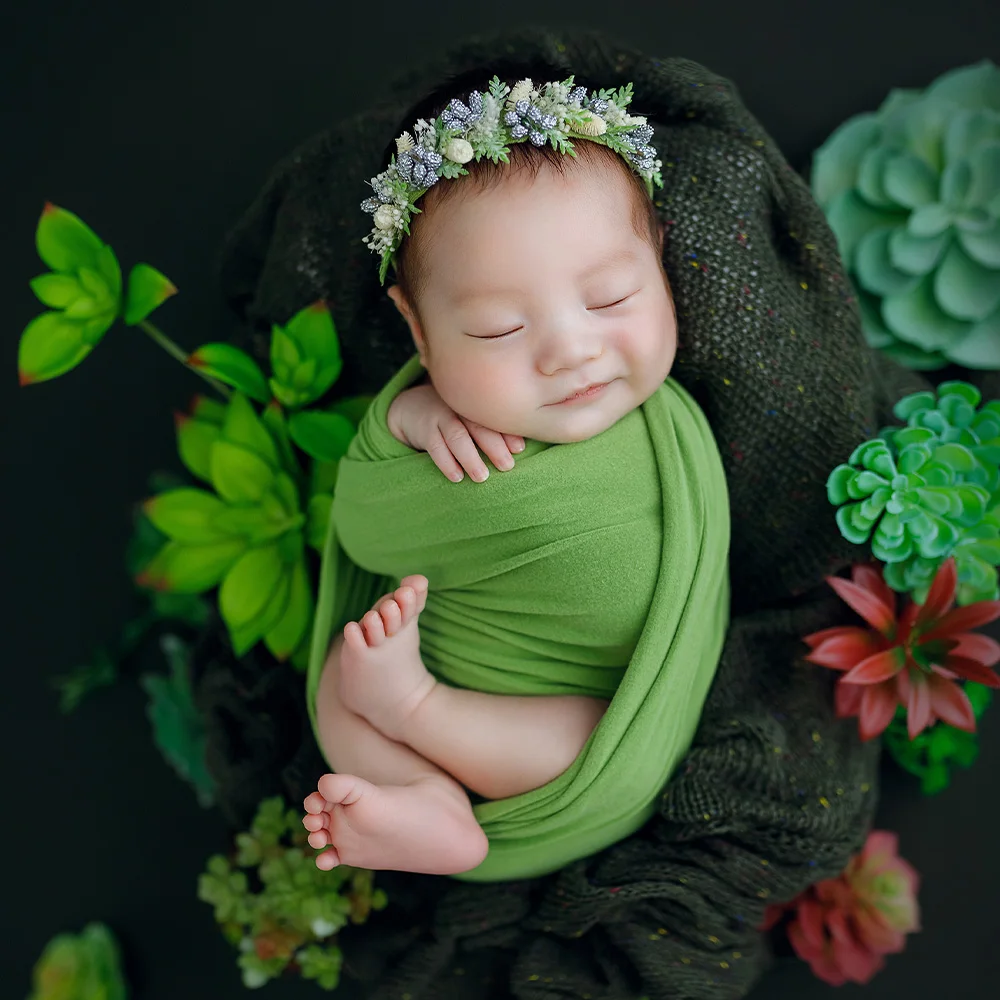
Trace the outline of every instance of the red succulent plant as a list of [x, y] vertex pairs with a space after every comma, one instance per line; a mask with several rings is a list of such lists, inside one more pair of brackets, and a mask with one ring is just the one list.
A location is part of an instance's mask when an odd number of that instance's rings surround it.
[[798, 956], [808, 962], [816, 975], [831, 985], [841, 985], [846, 982], [867, 983], [885, 964], [884, 955], [904, 950], [906, 934], [921, 930], [917, 895], [919, 876], [909, 863], [897, 855], [898, 837], [890, 831], [871, 831], [861, 852], [853, 857], [840, 877], [819, 881], [790, 902], [768, 907], [761, 930], [768, 930], [790, 911], [793, 915], [786, 929], [789, 941]]
[[905, 706], [910, 739], [939, 719], [966, 732], [975, 732], [975, 715], [966, 693], [955, 681], [963, 678], [994, 688], [1000, 687], [1000, 678], [990, 667], [1000, 659], [1000, 643], [988, 636], [966, 631], [1000, 618], [1000, 600], [981, 601], [953, 609], [957, 579], [955, 560], [950, 556], [936, 572], [924, 604], [911, 603], [896, 617], [896, 594], [885, 582], [879, 565], [855, 563], [851, 580], [829, 576], [825, 579], [843, 600], [873, 627], [839, 626], [821, 630], [802, 637], [812, 650], [804, 659], [845, 673], [836, 686], [836, 713], [839, 719], [858, 715], [861, 739], [868, 740], [882, 733], [892, 721], [898, 704]]

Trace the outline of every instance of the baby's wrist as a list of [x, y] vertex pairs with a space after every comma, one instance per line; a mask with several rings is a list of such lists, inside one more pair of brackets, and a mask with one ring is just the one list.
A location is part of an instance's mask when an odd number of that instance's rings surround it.
[[412, 448], [413, 446], [407, 437], [399, 420], [399, 409], [398, 402], [402, 394], [399, 394], [392, 402], [387, 412], [387, 428], [395, 439]]

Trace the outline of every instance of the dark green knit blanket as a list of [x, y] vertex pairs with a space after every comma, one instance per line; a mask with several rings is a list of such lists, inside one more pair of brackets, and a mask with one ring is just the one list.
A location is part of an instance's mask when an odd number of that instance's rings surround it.
[[[833, 673], [803, 662], [802, 635], [852, 618], [822, 578], [869, 554], [841, 538], [824, 487], [829, 471], [887, 423], [896, 399], [930, 385], [867, 348], [831, 231], [805, 185], [726, 80], [687, 60], [653, 58], [587, 31], [528, 30], [466, 41], [397, 81], [379, 105], [365, 109], [302, 145], [280, 164], [225, 244], [222, 260], [223, 292], [243, 321], [253, 346], [262, 354], [271, 329], [320, 296], [330, 303], [345, 363], [335, 394], [375, 393], [413, 351], [408, 331], [377, 280], [377, 259], [361, 242], [372, 221], [359, 207], [417, 99], [455, 73], [486, 68], [504, 79], [560, 80], [573, 73], [588, 89], [634, 83], [633, 112], [650, 118], [666, 184], [655, 199], [669, 227], [664, 257], [679, 313], [679, 350], [672, 374], [701, 404], [719, 442], [730, 486], [732, 615], [721, 664], [690, 753], [664, 790], [659, 813], [636, 835], [547, 877], [493, 885], [462, 884], [432, 876], [380, 871], [375, 880], [389, 893], [390, 907], [340, 934], [348, 969], [366, 984], [359, 994], [382, 1000], [437, 998], [727, 998], [744, 996], [769, 960], [766, 939], [755, 929], [769, 903], [788, 899], [816, 880], [838, 874], [864, 840], [876, 802], [878, 743], [860, 744], [855, 721], [833, 718]], [[258, 651], [238, 662], [215, 635], [200, 649], [198, 695], [210, 729], [210, 767], [220, 786], [223, 807], [234, 826], [246, 827], [261, 797], [281, 792], [297, 805], [325, 769], [308, 725], [301, 682]]]

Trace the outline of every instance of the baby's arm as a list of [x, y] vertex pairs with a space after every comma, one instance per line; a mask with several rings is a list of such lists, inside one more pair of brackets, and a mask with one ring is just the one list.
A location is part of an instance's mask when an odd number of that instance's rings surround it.
[[390, 405], [387, 415], [387, 427], [396, 439], [414, 449], [428, 452], [437, 467], [454, 482], [463, 479], [463, 467], [475, 482], [483, 482], [488, 476], [488, 471], [476, 447], [477, 442], [497, 468], [506, 471], [514, 466], [511, 453], [524, 450], [524, 441], [520, 436], [500, 433], [460, 416], [444, 403], [431, 383], [411, 387], [398, 394]]
[[390, 738], [407, 745], [423, 757], [441, 767], [468, 788], [489, 799], [505, 798], [538, 788], [560, 775], [573, 763], [611, 702], [583, 695], [526, 696], [494, 694], [451, 687], [439, 680]]

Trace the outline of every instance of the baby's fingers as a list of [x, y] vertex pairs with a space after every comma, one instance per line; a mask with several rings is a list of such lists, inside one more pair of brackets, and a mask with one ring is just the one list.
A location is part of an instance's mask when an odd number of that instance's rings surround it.
[[453, 421], [444, 422], [428, 447], [428, 452], [439, 469], [453, 481], [458, 482], [463, 478], [463, 467], [474, 480], [480, 482], [487, 478], [488, 472], [464, 424], [456, 417]]
[[475, 423], [468, 423], [469, 430], [476, 442], [482, 450], [490, 459], [496, 468], [503, 471], [508, 471], [514, 467], [514, 460], [511, 453], [512, 449], [508, 446], [508, 439], [517, 440], [516, 436], [510, 436], [497, 432]]

